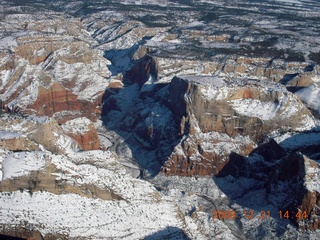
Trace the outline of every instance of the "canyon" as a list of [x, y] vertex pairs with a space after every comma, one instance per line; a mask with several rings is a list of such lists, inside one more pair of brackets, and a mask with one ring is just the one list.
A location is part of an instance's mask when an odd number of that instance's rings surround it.
[[[0, 10], [0, 195], [0, 234], [30, 239], [165, 239], [233, 239], [302, 238], [315, 239], [319, 237], [320, 217], [319, 147], [320, 143], [320, 69], [319, 26], [320, 8], [315, 0], [241, 1], [216, 0], [207, 1], [123, 1], [104, 0], [56, 2], [42, 0], [37, 3], [1, 0]], [[244, 212], [255, 211], [256, 220], [240, 217], [232, 221], [222, 218], [212, 219], [213, 210], [234, 211], [241, 217]], [[268, 221], [259, 220], [257, 213], [262, 211], [271, 212]], [[290, 217], [279, 216], [279, 211], [290, 212]]]

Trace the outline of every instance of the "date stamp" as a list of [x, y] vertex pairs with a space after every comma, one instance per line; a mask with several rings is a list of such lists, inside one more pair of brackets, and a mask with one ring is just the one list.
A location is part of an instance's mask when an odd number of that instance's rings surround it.
[[[258, 219], [263, 221], [266, 220], [270, 220], [271, 218], [271, 211], [267, 210], [256, 211], [249, 209], [251, 210], [245, 210], [241, 213], [234, 210], [213, 210], [212, 213], [212, 219], [225, 220], [247, 219], [249, 220]], [[287, 210], [285, 211], [280, 210], [282, 211], [279, 211], [277, 216], [273, 216], [274, 218], [276, 217], [282, 219], [305, 219], [308, 217], [306, 211], [301, 211], [291, 212]]]

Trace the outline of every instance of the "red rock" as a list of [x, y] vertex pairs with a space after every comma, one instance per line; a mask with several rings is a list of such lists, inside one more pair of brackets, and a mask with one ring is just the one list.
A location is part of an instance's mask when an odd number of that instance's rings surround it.
[[77, 141], [80, 146], [83, 150], [96, 150], [100, 149], [100, 143], [97, 131], [92, 122], [88, 119], [83, 117], [84, 118], [79, 118], [66, 122], [62, 127], [65, 133], [76, 141]]
[[[40, 86], [38, 90], [38, 97], [36, 101], [31, 105], [27, 107], [33, 109], [37, 110], [37, 115], [44, 116], [52, 116], [57, 113], [64, 111], [70, 111], [77, 112], [77, 111], [81, 112], [80, 116], [84, 116], [90, 119], [95, 120], [100, 114], [101, 110], [97, 107], [101, 101], [103, 93], [101, 93], [101, 97], [96, 102], [92, 102], [80, 101], [77, 95], [74, 94], [69, 90], [65, 88], [58, 82], [54, 82], [49, 88], [45, 88]], [[59, 117], [55, 117], [59, 124], [61, 124], [75, 117], [74, 115], [58, 116]]]

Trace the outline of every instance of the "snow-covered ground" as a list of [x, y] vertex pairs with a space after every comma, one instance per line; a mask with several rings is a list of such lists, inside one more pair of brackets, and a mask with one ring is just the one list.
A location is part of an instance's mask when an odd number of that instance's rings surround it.
[[53, 174], [58, 180], [62, 178], [74, 185], [92, 184], [102, 189], [110, 189], [123, 198], [123, 200], [111, 200], [107, 201], [97, 198], [89, 198], [70, 193], [58, 195], [43, 191], [39, 192], [17, 191], [9, 193], [3, 192], [0, 197], [1, 215], [0, 223], [9, 226], [23, 226], [24, 222], [35, 229], [39, 230], [42, 234], [55, 233], [63, 233], [72, 238], [80, 237], [84, 238], [97, 239], [119, 238], [124, 239], [140, 239], [169, 228], [183, 229], [183, 219], [178, 216], [179, 211], [173, 200], [164, 200], [150, 183], [130, 177], [121, 165], [109, 152], [91, 151], [70, 154], [68, 157], [64, 156], [53, 155], [47, 152], [26, 152], [6, 154], [2, 162], [3, 181], [22, 176], [28, 176], [28, 172], [45, 170], [47, 164], [54, 164], [58, 172]]
[[18, 191], [9, 194], [5, 193], [1, 194], [0, 202], [1, 208], [1, 223], [11, 227], [18, 226], [24, 227], [23, 223], [27, 222], [27, 226], [31, 226], [43, 234], [54, 233], [63, 233], [69, 238], [104, 239], [141, 239], [156, 233], [169, 227], [182, 228], [183, 224], [177, 217], [177, 213], [174, 204], [168, 201], [154, 202], [148, 202], [144, 199], [137, 201], [104, 201], [100, 199], [90, 199], [73, 194], [56, 195], [45, 192], [36, 192], [31, 195], [27, 192], [22, 192]]

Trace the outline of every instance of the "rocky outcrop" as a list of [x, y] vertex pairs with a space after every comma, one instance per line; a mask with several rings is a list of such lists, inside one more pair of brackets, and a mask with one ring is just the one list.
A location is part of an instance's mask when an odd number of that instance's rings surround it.
[[236, 178], [244, 178], [242, 177], [253, 179], [260, 181], [265, 182], [268, 177], [279, 160], [287, 156], [286, 151], [273, 139], [266, 139], [264, 142], [260, 143], [258, 147], [254, 148], [247, 156], [243, 156], [233, 152], [229, 156], [229, 160], [228, 162], [217, 175], [217, 177], [221, 177], [232, 176]]
[[98, 150], [100, 147], [100, 142], [98, 136], [97, 130], [95, 128], [93, 124], [89, 119], [85, 118], [77, 118], [79, 119], [74, 119], [66, 122], [62, 127], [65, 133], [66, 134], [77, 141], [80, 146], [83, 150]]
[[28, 174], [24, 176], [14, 177], [9, 179], [5, 179], [0, 182], [0, 192], [28, 191], [31, 195], [35, 192], [42, 191], [46, 191], [55, 194], [73, 193], [82, 196], [89, 198], [99, 198], [103, 200], [111, 200], [116, 199], [120, 201], [121, 197], [115, 194], [112, 190], [108, 189], [103, 189], [93, 184], [77, 184], [77, 176], [71, 181], [69, 176], [71, 173], [62, 171], [55, 166], [56, 165], [50, 163], [50, 156], [46, 156], [46, 164], [44, 168], [40, 170], [36, 171], [32, 171]]
[[8, 133], [13, 135], [9, 137], [1, 137], [0, 140], [0, 146], [10, 151], [31, 151], [40, 150], [39, 146], [34, 142], [29, 139], [25, 136], [20, 136], [20, 134], [14, 133]]
[[284, 149], [273, 139], [268, 139], [267, 141], [262, 143], [249, 154], [249, 157], [255, 156], [259, 156], [259, 157], [264, 159], [262, 160], [269, 162], [273, 162], [286, 156], [286, 153]]
[[17, 43], [20, 44], [16, 47], [15, 52], [16, 54], [25, 59], [32, 65], [36, 65], [42, 62], [52, 53], [60, 48], [61, 44], [66, 43], [62, 41], [61, 41], [59, 37], [57, 36], [36, 36], [32, 37], [26, 36], [28, 37], [23, 37], [17, 38]]
[[[40, 86], [38, 90], [38, 97], [34, 104], [27, 106], [30, 108], [36, 110], [38, 115], [43, 116], [54, 116], [58, 122], [61, 124], [68, 120], [70, 120], [77, 116], [86, 116], [91, 119], [95, 119], [100, 115], [100, 111], [97, 107], [101, 101], [102, 95], [94, 102], [82, 101], [78, 99], [78, 96], [71, 91], [65, 88], [57, 82], [55, 82], [48, 88]], [[63, 114], [68, 113], [70, 114]]]
[[[320, 205], [320, 189], [318, 181], [320, 169], [316, 162], [299, 153], [293, 153], [282, 159], [280, 163], [275, 167], [270, 175], [268, 184], [269, 188], [269, 200], [273, 203], [273, 198], [280, 195], [284, 195], [281, 199], [283, 200], [278, 203], [280, 209], [284, 212], [288, 211], [291, 219], [302, 229], [308, 229], [315, 230], [320, 228], [320, 215], [319, 211]], [[300, 211], [300, 215], [296, 214]]]
[[[239, 134], [244, 135], [248, 135], [257, 142], [269, 131], [276, 128], [286, 128], [295, 129], [301, 127], [307, 117], [312, 121], [312, 115], [299, 99], [279, 85], [264, 81], [252, 80], [227, 81], [219, 78], [190, 78], [174, 78], [170, 84], [167, 96], [165, 102], [175, 115], [182, 117], [189, 118], [188, 134], [193, 134], [193, 132], [198, 126], [203, 133], [212, 131], [225, 133], [229, 136], [233, 137]], [[182, 127], [186, 128], [188, 119], [183, 121], [187, 122]], [[192, 123], [192, 116], [196, 122]], [[299, 112], [299, 114], [294, 113]]]
[[159, 77], [167, 80], [171, 79], [173, 75], [186, 75], [184, 74], [193, 75], [220, 75], [227, 79], [240, 78], [246, 78], [261, 79], [279, 82], [291, 88], [294, 87], [304, 87], [312, 85], [313, 79], [319, 74], [319, 66], [313, 63], [303, 62], [292, 62], [280, 59], [251, 57], [232, 55], [225, 55], [221, 54], [214, 57], [210, 60], [195, 60], [176, 58], [167, 58], [160, 56], [154, 56], [158, 63]]
[[106, 80], [111, 74], [107, 67], [109, 61], [103, 57], [102, 51], [96, 50], [90, 47], [89, 40], [79, 19], [68, 19], [68, 25], [60, 25], [59, 22], [64, 22], [64, 18], [58, 18], [52, 22], [57, 31], [48, 32], [50, 27], [43, 29], [41, 19], [31, 27], [32, 23], [29, 23], [26, 32], [13, 39], [14, 43], [11, 51], [4, 52], [0, 62], [0, 92], [2, 99], [9, 106], [13, 105], [18, 106], [26, 113], [35, 114], [42, 116], [52, 116], [61, 124], [68, 120], [78, 117], [85, 116], [90, 119], [95, 120], [101, 115], [100, 103], [105, 89], [108, 85], [108, 80]]
[[[165, 105], [170, 109], [180, 122], [179, 132], [184, 140], [176, 147], [173, 153], [165, 163], [162, 170], [167, 175], [175, 174], [182, 175], [217, 175], [229, 160], [229, 156], [232, 151], [241, 155], [248, 155], [254, 148], [255, 144], [259, 143], [265, 135], [275, 130], [296, 130], [314, 124], [314, 120], [310, 112], [297, 97], [279, 85], [270, 82], [251, 80], [240, 80], [228, 81], [217, 78], [207, 78], [188, 77], [184, 78], [174, 78], [168, 88], [168, 93], [164, 100]], [[259, 151], [266, 152], [269, 145], [265, 150], [261, 147]], [[222, 143], [226, 144], [225, 148], [221, 147]], [[270, 160], [275, 156], [269, 155]], [[282, 151], [279, 157], [284, 156]]]
[[302, 230], [314, 230], [319, 229], [320, 217], [319, 209], [320, 205], [320, 186], [318, 183], [318, 178], [320, 173], [320, 169], [317, 162], [307, 157], [299, 152], [294, 152], [287, 154], [281, 146], [276, 143], [273, 139], [269, 139], [269, 141], [265, 142], [255, 149], [246, 157], [234, 153], [230, 154], [229, 160], [225, 167], [217, 174], [217, 178], [231, 176], [235, 179], [245, 179], [258, 182], [261, 189], [266, 192], [268, 202], [278, 209], [281, 218], [287, 219], [293, 222]]
[[42, 240], [46, 239], [47, 240], [49, 238], [43, 238], [42, 234], [39, 231], [35, 230], [32, 231], [22, 227], [23, 226], [19, 227], [16, 226], [14, 229], [8, 228], [7, 230], [4, 226], [4, 229], [2, 229], [2, 234], [0, 234], [0, 238], [2, 239], [11, 240]]
[[52, 118], [31, 116], [25, 117], [17, 115], [9, 115], [7, 114], [0, 119], [0, 123], [2, 127], [2, 138], [0, 141], [1, 144], [5, 149], [13, 151], [31, 151], [41, 149], [43, 148], [53, 153], [60, 154], [73, 149], [74, 150], [78, 149], [78, 144], [72, 139], [63, 133], [63, 131], [56, 121]]
[[141, 86], [151, 78], [155, 81], [157, 80], [158, 76], [158, 69], [157, 64], [155, 59], [149, 55], [145, 55], [143, 58], [139, 59], [137, 63], [131, 70], [126, 73], [125, 77], [129, 79], [135, 83], [137, 83]]
[[[244, 156], [258, 154], [268, 161], [272, 162], [284, 156], [284, 152], [272, 139], [267, 145], [261, 145], [258, 150], [253, 151], [256, 147], [266, 136], [274, 131], [298, 131], [315, 126], [315, 119], [299, 98], [290, 92], [281, 84], [268, 81], [247, 79], [229, 80], [217, 77], [174, 77], [169, 84], [162, 84], [158, 82], [145, 84], [141, 88], [136, 84], [129, 85], [119, 89], [114, 88], [107, 92], [104, 102], [105, 109], [104, 114], [105, 121], [111, 123], [108, 127], [121, 132], [130, 132], [133, 139], [128, 140], [132, 146], [138, 145], [141, 151], [152, 152], [153, 161], [148, 159], [142, 162], [153, 171], [157, 166], [161, 165], [161, 171], [167, 175], [196, 176], [217, 175], [230, 160], [230, 154], [236, 154]], [[143, 153], [135, 153], [137, 158], [144, 159]], [[117, 115], [121, 117], [121, 121], [113, 122]], [[128, 101], [128, 96], [133, 97]]]

